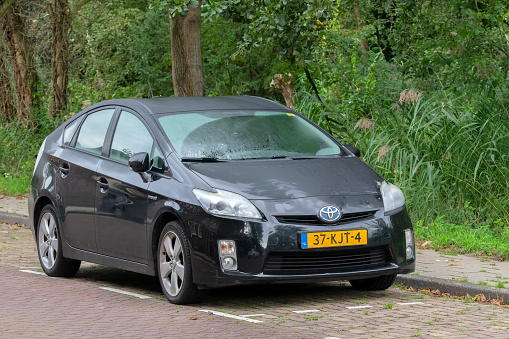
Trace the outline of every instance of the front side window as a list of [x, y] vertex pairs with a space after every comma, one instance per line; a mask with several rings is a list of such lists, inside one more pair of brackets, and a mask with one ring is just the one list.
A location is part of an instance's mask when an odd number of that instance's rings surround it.
[[164, 158], [158, 148], [156, 147], [154, 151], [151, 169], [156, 172], [161, 173], [165, 173], [168, 169], [168, 168], [164, 160]]
[[168, 138], [177, 152], [184, 158], [209, 158], [237, 160], [282, 157], [301, 157], [338, 155], [342, 153], [341, 149], [331, 138], [301, 117], [294, 114], [283, 112], [257, 111], [215, 111], [213, 112], [177, 113], [160, 116], [159, 121]]
[[114, 134], [110, 154], [110, 158], [123, 162], [127, 164], [131, 156], [137, 153], [144, 152], [148, 153], [150, 156], [153, 145], [153, 139], [150, 133], [141, 120], [131, 113], [124, 111], [120, 115]]
[[87, 116], [80, 130], [76, 143], [76, 148], [81, 149], [100, 155], [102, 151], [105, 138], [109, 125], [111, 119], [115, 110], [116, 109], [107, 109], [95, 112]]

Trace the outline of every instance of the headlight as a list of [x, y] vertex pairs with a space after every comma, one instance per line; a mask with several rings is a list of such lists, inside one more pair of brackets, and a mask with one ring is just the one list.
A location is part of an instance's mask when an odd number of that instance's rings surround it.
[[387, 213], [404, 206], [405, 202], [404, 196], [401, 190], [396, 186], [385, 181], [384, 181], [380, 188], [384, 205], [385, 211]]
[[209, 213], [214, 215], [247, 218], [262, 219], [261, 214], [251, 202], [242, 196], [237, 194], [217, 189], [216, 188], [217, 193], [215, 193], [198, 189], [194, 189], [193, 192], [196, 197], [204, 209]]

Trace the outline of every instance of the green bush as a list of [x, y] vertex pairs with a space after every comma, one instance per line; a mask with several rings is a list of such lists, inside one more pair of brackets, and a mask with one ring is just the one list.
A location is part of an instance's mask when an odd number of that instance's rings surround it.
[[[302, 83], [301, 92], [297, 99], [297, 110], [306, 115], [331, 133], [344, 144], [354, 144], [360, 149], [364, 160], [387, 179], [402, 188], [413, 222], [427, 228], [432, 223], [436, 229], [437, 221], [443, 221], [444, 229], [471, 229], [480, 225], [492, 225], [475, 231], [484, 234], [491, 239], [498, 235], [496, 228], [507, 230], [509, 226], [509, 107], [506, 99], [509, 88], [502, 86], [480, 87], [469, 87], [468, 95], [454, 88], [443, 88], [440, 82], [426, 84], [426, 90], [419, 89], [420, 79], [407, 79], [397, 68], [384, 60], [378, 51], [362, 51], [345, 37], [337, 47], [329, 43], [329, 50], [315, 55], [314, 66], [310, 65], [320, 89], [320, 98]], [[418, 236], [435, 236], [438, 234], [421, 232]], [[497, 247], [500, 255], [507, 255], [503, 248]]]

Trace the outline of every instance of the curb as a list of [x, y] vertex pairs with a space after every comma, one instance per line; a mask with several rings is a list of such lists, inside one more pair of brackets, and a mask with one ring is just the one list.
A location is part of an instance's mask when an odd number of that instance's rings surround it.
[[28, 217], [16, 214], [8, 213], [0, 213], [0, 223], [17, 224], [23, 225], [27, 225], [28, 221]]
[[486, 286], [472, 284], [470, 283], [461, 283], [438, 278], [434, 278], [415, 275], [398, 275], [395, 282], [398, 284], [404, 284], [409, 287], [412, 287], [417, 290], [427, 289], [434, 290], [438, 290], [443, 293], [449, 293], [456, 296], [462, 296], [467, 295], [474, 296], [482, 293], [486, 298], [493, 299], [502, 298], [503, 300], [502, 304], [509, 304], [509, 289], [499, 289]]

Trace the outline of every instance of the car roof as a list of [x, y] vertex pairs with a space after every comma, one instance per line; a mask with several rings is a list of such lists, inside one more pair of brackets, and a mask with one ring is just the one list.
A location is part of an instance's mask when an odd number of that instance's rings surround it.
[[294, 112], [291, 109], [279, 103], [263, 98], [252, 96], [217, 96], [213, 97], [176, 97], [154, 98], [120, 99], [116, 99], [100, 102], [88, 108], [87, 111], [94, 109], [101, 106], [112, 105], [124, 106], [154, 114], [181, 112], [220, 110], [275, 110], [287, 112]]

